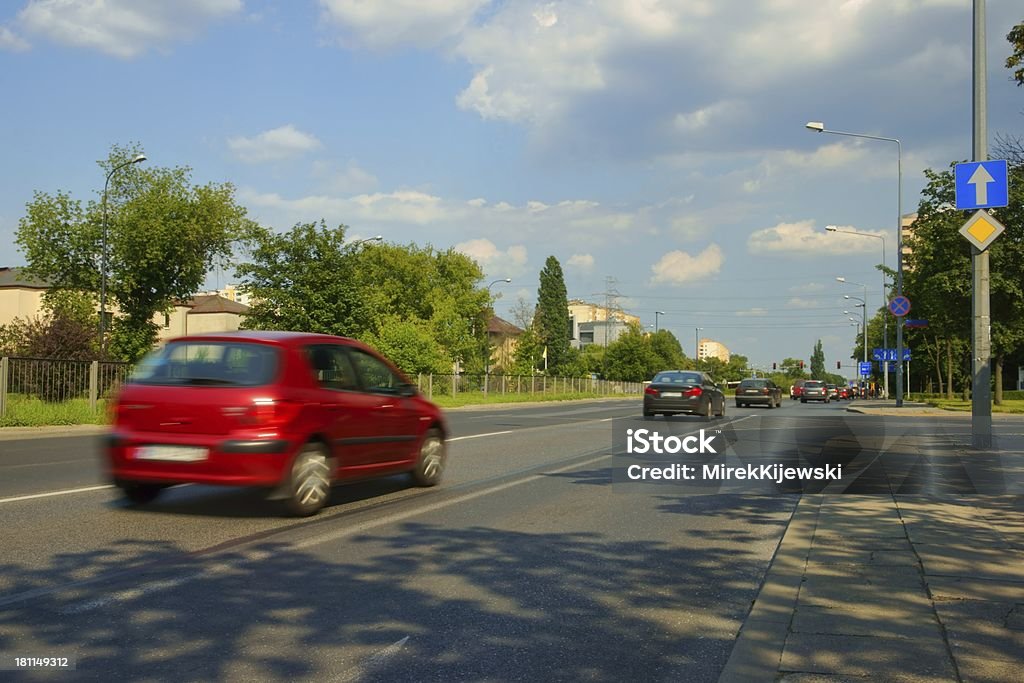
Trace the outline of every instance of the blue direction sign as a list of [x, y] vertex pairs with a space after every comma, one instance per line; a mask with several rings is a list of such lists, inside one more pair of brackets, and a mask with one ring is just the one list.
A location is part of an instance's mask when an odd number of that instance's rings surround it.
[[1008, 183], [1007, 162], [1003, 160], [991, 160], [989, 161], [963, 163], [955, 165], [955, 203], [957, 209], [970, 210], [1008, 206]]
[[[889, 361], [894, 363], [897, 359], [897, 349], [874, 348], [872, 351], [872, 359], [879, 362]], [[907, 347], [904, 347], [903, 352], [903, 360], [908, 361], [912, 360], [911, 355], [911, 349]]]
[[904, 326], [907, 328], [924, 328], [928, 327], [928, 320], [924, 319], [904, 319]]
[[888, 307], [890, 311], [894, 316], [901, 317], [905, 316], [909, 313], [911, 306], [911, 301], [906, 297], [901, 295], [893, 298], [889, 303]]
[[863, 376], [869, 376], [872, 371], [872, 362], [860, 362], [859, 365], [860, 374]]

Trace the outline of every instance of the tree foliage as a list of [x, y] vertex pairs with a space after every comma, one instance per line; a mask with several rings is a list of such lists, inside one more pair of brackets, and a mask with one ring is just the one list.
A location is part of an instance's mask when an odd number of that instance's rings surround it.
[[[102, 196], [84, 205], [65, 192], [36, 192], [19, 223], [16, 241], [25, 256], [27, 273], [51, 282], [57, 289], [99, 293], [105, 214], [107, 230], [107, 295], [120, 314], [116, 327], [141, 341], [143, 350], [150, 348], [156, 337], [153, 315], [169, 310], [175, 301], [191, 297], [201, 286], [209, 269], [231, 256], [233, 246], [251, 225], [243, 208], [234, 202], [234, 188], [230, 183], [194, 185], [189, 167], [170, 168], [132, 164], [121, 168], [110, 177], [105, 213]], [[141, 153], [140, 146], [113, 147], [107, 159], [98, 163], [105, 173]]]
[[1014, 72], [1012, 77], [1018, 86], [1024, 86], [1024, 22], [1020, 22], [1007, 34], [1007, 39], [1010, 43], [1013, 51], [1006, 61], [1006, 67]]
[[564, 372], [570, 348], [570, 324], [567, 293], [562, 268], [557, 258], [549, 255], [540, 274], [540, 283], [538, 291], [538, 300], [535, 318], [536, 330], [542, 345], [547, 348], [549, 374], [558, 374]]
[[810, 367], [811, 378], [817, 380], [824, 380], [826, 374], [825, 363], [825, 357], [821, 340], [819, 339], [815, 345], [811, 356]]

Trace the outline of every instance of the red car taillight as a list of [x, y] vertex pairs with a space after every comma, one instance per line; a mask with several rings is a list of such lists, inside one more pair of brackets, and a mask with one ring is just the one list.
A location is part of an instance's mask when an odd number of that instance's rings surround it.
[[683, 396], [690, 397], [698, 397], [702, 395], [703, 391], [701, 387], [695, 387], [686, 391], [682, 392]]
[[243, 425], [262, 428], [269, 428], [278, 427], [288, 423], [298, 414], [301, 405], [295, 402], [271, 399], [255, 399], [240, 417], [240, 421]]
[[660, 397], [660, 391], [653, 387], [649, 386], [645, 388], [645, 394], [650, 395], [654, 397]]
[[761, 393], [765, 395], [767, 395], [769, 394], [769, 390], [767, 388], [763, 388]]

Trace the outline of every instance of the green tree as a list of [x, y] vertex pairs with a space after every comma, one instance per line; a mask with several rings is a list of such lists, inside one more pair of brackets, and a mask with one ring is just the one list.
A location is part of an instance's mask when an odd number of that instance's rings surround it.
[[[107, 290], [111, 303], [121, 312], [115, 325], [122, 339], [131, 338], [131, 344], [111, 344], [130, 354], [128, 360], [152, 346], [156, 338], [155, 314], [169, 310], [175, 301], [188, 298], [200, 288], [210, 267], [228, 259], [236, 242], [250, 226], [243, 208], [236, 204], [231, 183], [193, 185], [190, 167], [170, 168], [130, 164], [111, 176], [107, 200]], [[85, 204], [60, 191], [55, 194], [36, 192], [19, 223], [16, 240], [27, 261], [26, 273], [48, 280], [59, 289], [98, 293], [100, 282], [103, 223], [103, 199]], [[98, 163], [105, 172], [142, 153], [140, 146], [114, 147], [107, 159]]]
[[641, 331], [638, 325], [630, 325], [626, 332], [620, 335], [618, 339], [609, 345], [605, 353], [605, 370], [607, 379], [618, 381], [641, 381], [650, 380], [655, 372], [650, 369], [656, 365], [657, 359], [646, 337]]
[[535, 319], [536, 329], [542, 345], [547, 348], [549, 374], [557, 374], [562, 372], [569, 353], [571, 335], [567, 294], [562, 268], [558, 260], [553, 256], [549, 256], [540, 274], [540, 283], [538, 291], [538, 301]]
[[783, 361], [780, 368], [788, 379], [796, 379], [804, 377], [806, 374], [800, 365], [800, 360], [787, 357]]
[[[953, 170], [938, 172], [929, 169], [924, 172], [929, 181], [922, 194], [914, 232], [908, 243], [912, 250], [904, 277], [904, 290], [914, 302], [915, 316], [929, 319], [930, 328], [938, 333], [938, 344], [947, 348], [947, 371], [952, 364], [951, 348], [969, 342], [971, 335], [972, 262], [970, 245], [958, 232], [971, 213], [950, 208], [956, 203]], [[990, 285], [991, 333], [996, 403], [1002, 403], [1002, 371], [1007, 357], [1015, 353], [1024, 343], [1024, 186], [1024, 166], [1011, 166], [1009, 206], [990, 212], [1006, 227], [1006, 231], [990, 246]]]
[[811, 378], [815, 380], [823, 380], [826, 374], [825, 365], [825, 357], [821, 340], [819, 339], [816, 343], [811, 356], [810, 367]]
[[738, 381], [750, 376], [751, 372], [749, 365], [749, 360], [746, 356], [739, 354], [730, 354], [730, 360], [715, 377], [719, 382]]
[[539, 337], [533, 326], [528, 326], [518, 338], [511, 372], [515, 375], [532, 375], [536, 373], [541, 361], [542, 350]]
[[404, 372], [413, 378], [420, 373], [433, 373], [442, 374], [450, 372], [451, 366], [445, 350], [436, 340], [429, 322], [420, 320], [405, 320], [393, 315], [383, 321], [378, 332], [367, 335], [365, 341], [380, 351]]
[[355, 262], [350, 249], [345, 246], [345, 226], [330, 228], [322, 221], [318, 223], [298, 223], [287, 233], [277, 233], [261, 228], [253, 230], [250, 236], [250, 260], [239, 265], [236, 274], [254, 302], [242, 325], [245, 329], [287, 330], [322, 333], [359, 338], [368, 333], [367, 322], [374, 311], [361, 293], [354, 280]]
[[1018, 86], [1024, 86], [1024, 22], [1020, 22], [1007, 34], [1007, 39], [1010, 43], [1012, 47], [1012, 54], [1006, 59], [1006, 68], [1013, 70], [1013, 74], [1012, 78], [1016, 81]]
[[686, 359], [679, 341], [672, 332], [664, 329], [649, 335], [649, 341], [654, 359], [655, 367], [651, 368], [648, 374], [651, 376], [660, 370], [683, 369], [686, 363]]

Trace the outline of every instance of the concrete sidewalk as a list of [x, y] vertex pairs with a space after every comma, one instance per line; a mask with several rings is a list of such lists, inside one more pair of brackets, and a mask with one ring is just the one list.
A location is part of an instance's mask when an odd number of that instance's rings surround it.
[[904, 496], [805, 495], [800, 502], [720, 681], [1014, 681], [1024, 676], [1024, 500], [1010, 496], [940, 501]]

